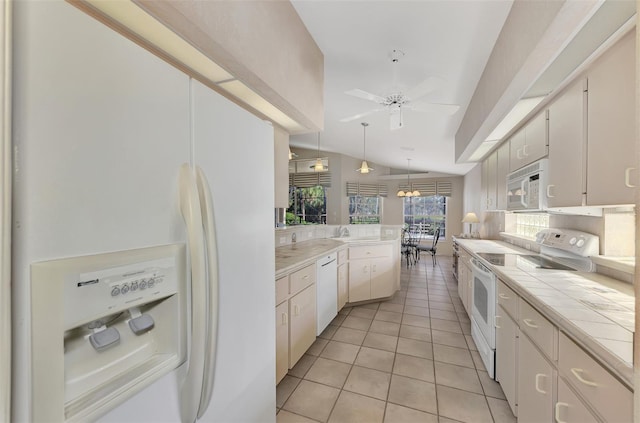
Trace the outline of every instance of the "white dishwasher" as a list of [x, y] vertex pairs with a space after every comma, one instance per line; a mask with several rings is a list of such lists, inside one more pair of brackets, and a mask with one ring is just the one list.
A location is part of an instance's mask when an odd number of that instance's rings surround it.
[[316, 297], [317, 305], [317, 335], [320, 335], [322, 332], [337, 315], [337, 253], [333, 253], [323, 257], [317, 261], [317, 278], [316, 285], [317, 293]]

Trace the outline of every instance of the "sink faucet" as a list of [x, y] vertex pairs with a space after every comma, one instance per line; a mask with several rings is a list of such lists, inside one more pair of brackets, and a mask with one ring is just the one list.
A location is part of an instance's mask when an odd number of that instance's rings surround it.
[[295, 232], [293, 232], [291, 238], [291, 242], [294, 243], [297, 241], [297, 237]]

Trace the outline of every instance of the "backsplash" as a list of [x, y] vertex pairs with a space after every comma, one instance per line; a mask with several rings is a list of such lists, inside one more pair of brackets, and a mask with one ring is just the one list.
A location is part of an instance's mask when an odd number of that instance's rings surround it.
[[295, 242], [302, 242], [314, 239], [331, 238], [340, 236], [340, 231], [346, 228], [350, 237], [364, 237], [379, 236], [382, 238], [398, 238], [402, 227], [401, 225], [386, 225], [368, 224], [366, 225], [301, 225], [275, 229], [275, 246], [278, 247], [288, 245], [292, 243], [295, 235]]

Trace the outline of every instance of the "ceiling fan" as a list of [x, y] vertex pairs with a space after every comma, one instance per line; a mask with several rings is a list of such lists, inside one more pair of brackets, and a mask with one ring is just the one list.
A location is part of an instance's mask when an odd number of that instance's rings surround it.
[[387, 95], [383, 96], [374, 94], [358, 89], [353, 89], [345, 92], [345, 94], [377, 103], [380, 107], [352, 116], [341, 119], [340, 122], [349, 122], [380, 111], [388, 111], [390, 115], [390, 130], [398, 129], [403, 127], [403, 119], [402, 112], [406, 109], [418, 112], [438, 112], [450, 115], [454, 114], [459, 110], [459, 105], [422, 102], [418, 102], [419, 99], [432, 92], [442, 84], [443, 80], [435, 77], [430, 77], [414, 87], [405, 92], [397, 88], [396, 80], [397, 66], [399, 61], [405, 54], [399, 50], [393, 50], [391, 54], [391, 59], [393, 66], [393, 83], [394, 91]]

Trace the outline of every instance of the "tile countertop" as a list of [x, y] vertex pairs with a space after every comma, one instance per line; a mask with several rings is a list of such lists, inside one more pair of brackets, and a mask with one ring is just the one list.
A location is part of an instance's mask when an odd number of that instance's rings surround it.
[[324, 255], [352, 245], [363, 244], [368, 244], [376, 242], [397, 242], [399, 238], [392, 238], [375, 236], [369, 237], [354, 237], [332, 238], [321, 238], [300, 242], [275, 248], [275, 258], [276, 278], [286, 273], [296, 270], [307, 265], [309, 261], [318, 259]]
[[[495, 274], [522, 297], [534, 306], [571, 338], [594, 356], [629, 387], [633, 388], [633, 363], [634, 300], [633, 286], [606, 276], [594, 273], [540, 269], [521, 269], [517, 267], [505, 267], [490, 265]], [[500, 241], [457, 239], [459, 245], [472, 253], [486, 252], [491, 253], [532, 253]]]

